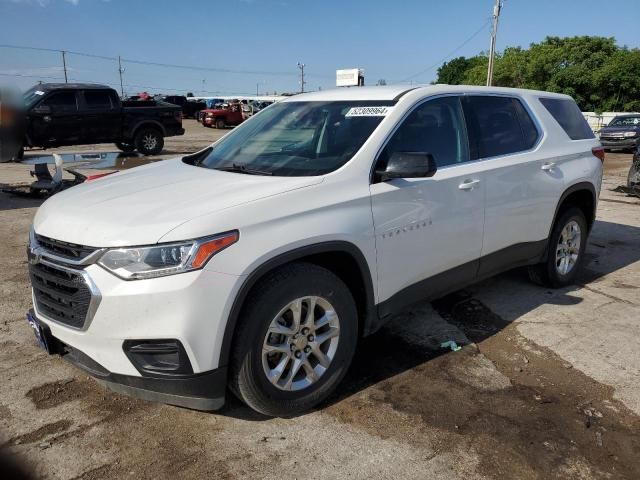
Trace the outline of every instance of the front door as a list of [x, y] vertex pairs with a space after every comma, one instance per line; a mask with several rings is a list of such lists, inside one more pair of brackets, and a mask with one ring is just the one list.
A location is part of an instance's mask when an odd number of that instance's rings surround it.
[[414, 109], [391, 137], [377, 161], [376, 168], [380, 170], [393, 152], [422, 152], [432, 154], [438, 166], [434, 177], [397, 179], [383, 182], [375, 179], [370, 188], [377, 250], [379, 299], [389, 305], [398, 305], [416, 300], [422, 297], [433, 297], [465, 283], [470, 282], [475, 278], [482, 246], [484, 218], [484, 179], [470, 159], [464, 116], [459, 96], [446, 96], [426, 101]]
[[73, 145], [79, 143], [81, 139], [81, 121], [79, 116], [76, 92], [72, 90], [64, 90], [51, 93], [29, 113], [30, 119], [30, 137], [33, 144], [39, 146]]

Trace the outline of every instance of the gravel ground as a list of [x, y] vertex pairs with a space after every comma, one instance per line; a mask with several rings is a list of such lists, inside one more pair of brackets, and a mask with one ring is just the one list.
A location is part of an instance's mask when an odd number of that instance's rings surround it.
[[[257, 415], [229, 395], [227, 407], [217, 413], [201, 413], [115, 395], [60, 358], [47, 356], [37, 348], [23, 315], [31, 305], [24, 251], [29, 224], [40, 201], [0, 195], [0, 292], [0, 452], [20, 463], [36, 478], [74, 479], [139, 478], [235, 478], [490, 479], [635, 479], [640, 478], [640, 352], [635, 341], [640, 335], [640, 200], [610, 191], [625, 181], [631, 155], [609, 154], [598, 217], [588, 248], [588, 261], [575, 287], [552, 291], [531, 285], [520, 271], [510, 272], [430, 304], [423, 303], [401, 313], [381, 331], [361, 342], [351, 371], [335, 395], [315, 411], [292, 419], [269, 419]], [[187, 135], [167, 140], [167, 156], [196, 151], [221, 134], [187, 121]], [[28, 181], [28, 165], [0, 165], [0, 184]], [[465, 347], [456, 352], [440, 349], [440, 343], [452, 339]], [[109, 146], [91, 146], [82, 151], [110, 150]]]

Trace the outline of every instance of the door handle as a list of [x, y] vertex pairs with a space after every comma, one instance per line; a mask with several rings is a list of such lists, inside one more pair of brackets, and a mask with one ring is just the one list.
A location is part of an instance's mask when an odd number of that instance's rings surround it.
[[550, 171], [554, 169], [556, 165], [554, 162], [546, 162], [542, 165], [541, 169], [544, 171]]
[[468, 179], [464, 181], [464, 182], [460, 184], [458, 188], [461, 190], [469, 191], [474, 189], [476, 185], [480, 183], [480, 180], [476, 179], [470, 180], [472, 179]]

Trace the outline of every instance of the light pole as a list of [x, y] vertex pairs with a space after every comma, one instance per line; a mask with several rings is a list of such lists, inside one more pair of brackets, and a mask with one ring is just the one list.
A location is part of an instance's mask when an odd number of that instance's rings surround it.
[[66, 53], [63, 49], [62, 53], [63, 69], [64, 71], [65, 83], [68, 83], [67, 67], [66, 62]]
[[503, 4], [503, 0], [497, 0], [493, 8], [492, 21], [492, 28], [490, 46], [489, 61], [488, 66], [487, 79], [486, 86], [492, 86], [495, 55], [496, 45], [496, 41], [499, 17]]
[[300, 70], [300, 89], [301, 93], [304, 93], [305, 80], [304, 79], [304, 69], [306, 65], [302, 63], [298, 62], [297, 65]]
[[119, 67], [118, 69], [119, 73], [121, 90], [121, 94], [122, 98], [124, 98], [123, 81], [123, 76], [124, 70], [121, 63], [121, 58], [122, 57], [118, 56], [118, 63]]

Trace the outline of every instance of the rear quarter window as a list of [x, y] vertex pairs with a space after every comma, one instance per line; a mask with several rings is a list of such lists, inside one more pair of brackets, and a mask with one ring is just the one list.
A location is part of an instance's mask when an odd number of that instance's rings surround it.
[[569, 137], [573, 140], [593, 139], [595, 136], [574, 100], [570, 99], [548, 98], [543, 98], [539, 99], [542, 104], [562, 128]]

